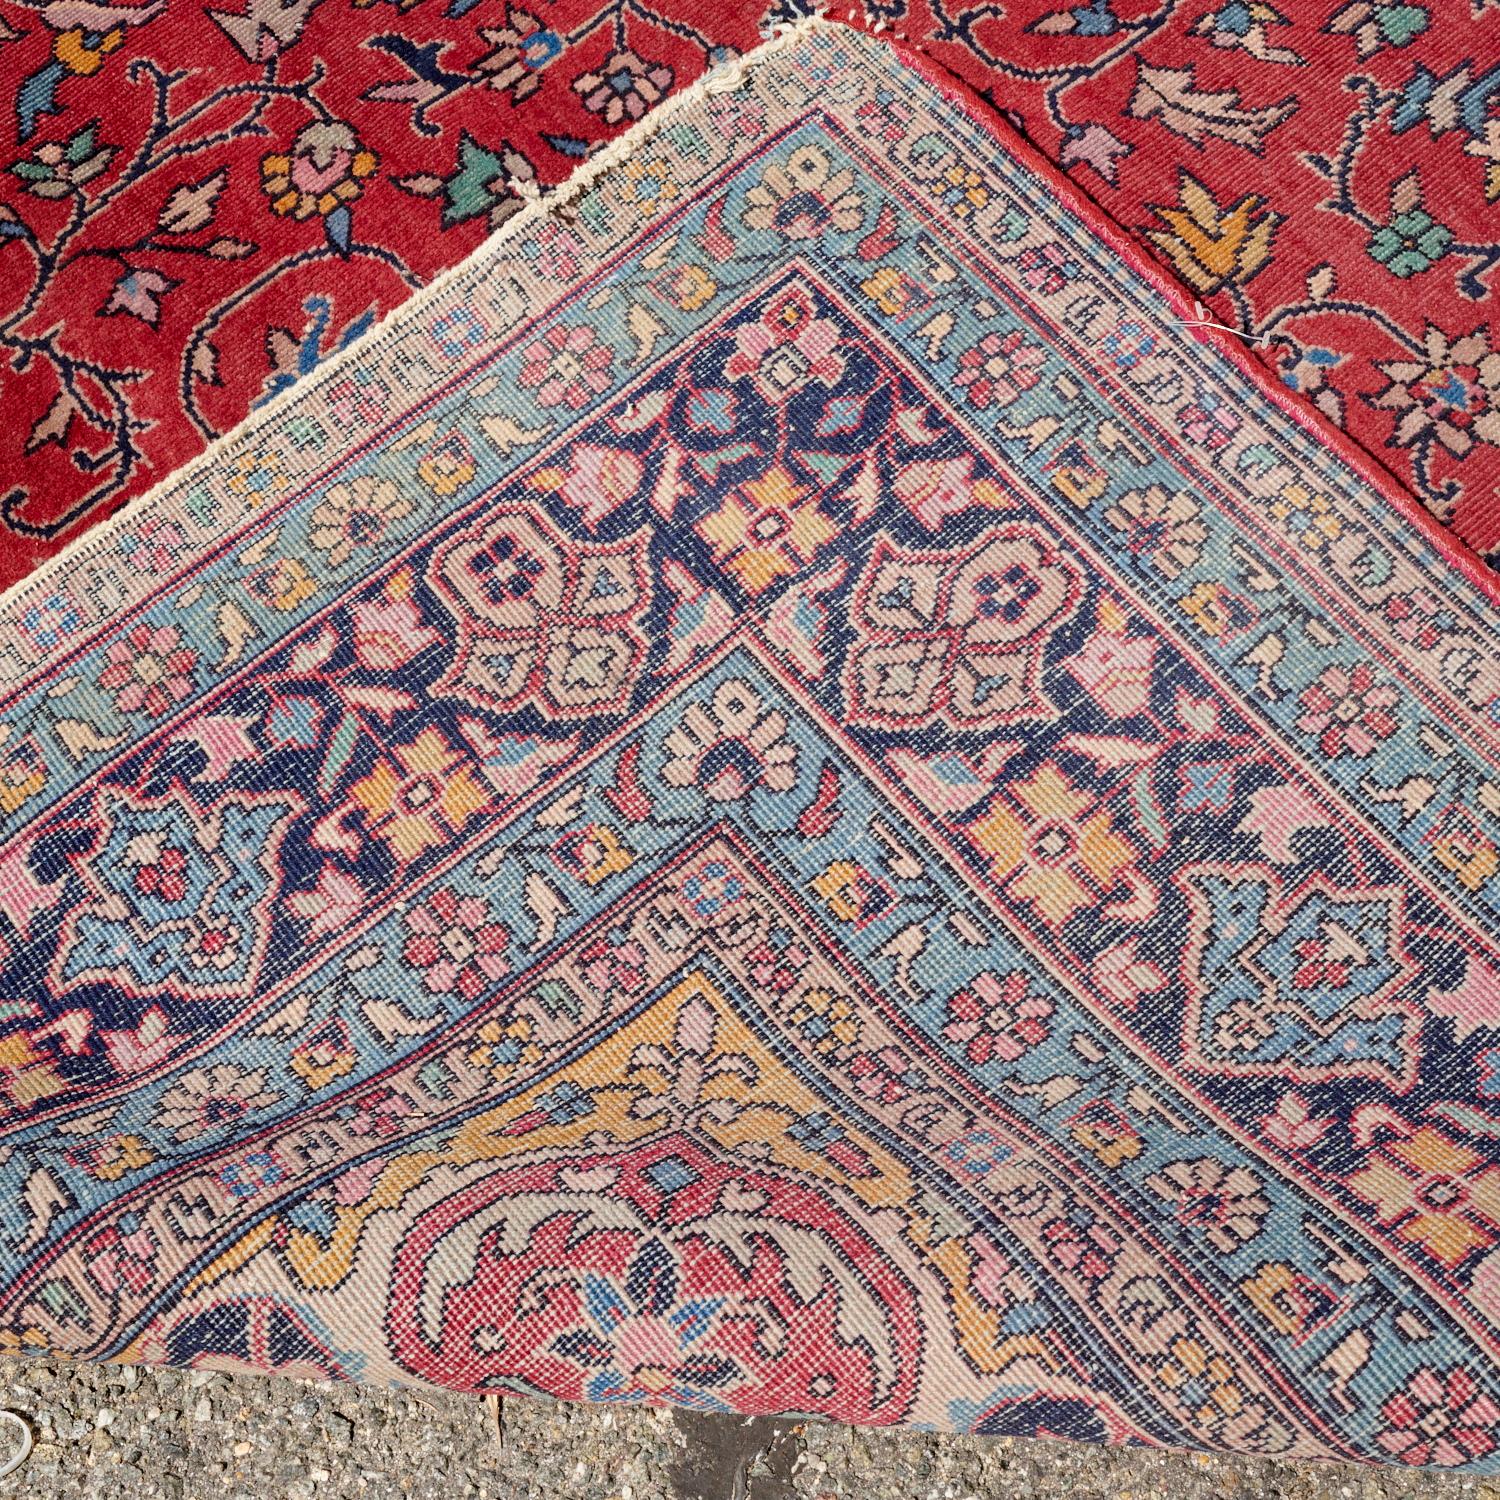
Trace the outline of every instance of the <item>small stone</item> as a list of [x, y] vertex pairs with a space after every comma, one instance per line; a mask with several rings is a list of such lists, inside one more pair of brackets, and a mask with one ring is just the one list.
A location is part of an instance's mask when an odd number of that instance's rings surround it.
[[247, 1440], [241, 1440], [234, 1444], [232, 1450], [233, 1455], [237, 1457], [243, 1457], [252, 1452], [253, 1446], [251, 1442]]

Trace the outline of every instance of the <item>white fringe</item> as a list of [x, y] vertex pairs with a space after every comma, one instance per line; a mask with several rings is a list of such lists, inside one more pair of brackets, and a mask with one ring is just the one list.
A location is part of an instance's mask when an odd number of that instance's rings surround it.
[[[549, 191], [523, 194], [523, 206], [469, 255], [394, 308], [358, 338], [320, 364], [307, 377], [283, 391], [112, 516], [84, 530], [73, 542], [0, 594], [0, 617], [27, 597], [71, 575], [81, 565], [112, 550], [116, 538], [150, 514], [169, 495], [219, 463], [254, 432], [272, 428], [300, 402], [364, 360], [370, 348], [406, 318], [414, 318], [508, 242], [578, 199], [603, 175], [623, 167], [658, 132], [708, 97], [733, 91], [743, 85], [747, 70], [813, 35], [846, 29], [815, 14], [794, 22], [779, 22], [767, 31], [767, 40], [752, 50], [713, 69], [687, 89], [674, 95], [580, 165], [565, 181]], [[89, 626], [90, 633], [108, 625], [108, 614]], [[228, 524], [226, 531], [250, 514], [248, 509]]]

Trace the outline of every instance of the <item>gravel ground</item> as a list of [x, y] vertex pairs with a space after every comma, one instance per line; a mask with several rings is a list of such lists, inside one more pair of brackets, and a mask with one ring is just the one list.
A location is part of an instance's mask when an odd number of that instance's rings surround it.
[[[28, 1418], [35, 1450], [22, 1470], [0, 1482], [0, 1500], [23, 1494], [30, 1500], [368, 1500], [725, 1500], [1118, 1500], [1227, 1500], [1236, 1496], [1290, 1500], [1500, 1500], [1500, 1480], [1468, 1481], [1391, 1471], [1259, 1462], [1140, 1450], [1099, 1450], [1069, 1444], [868, 1432], [835, 1427], [685, 1416], [636, 1408], [607, 1410], [509, 1399], [500, 1414], [480, 1400], [216, 1374], [0, 1362], [0, 1404]], [[0, 1464], [8, 1454], [9, 1429], [0, 1429]]]

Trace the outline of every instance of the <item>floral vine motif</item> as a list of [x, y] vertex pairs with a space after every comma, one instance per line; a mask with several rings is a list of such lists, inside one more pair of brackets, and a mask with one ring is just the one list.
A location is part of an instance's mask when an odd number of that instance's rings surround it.
[[[501, 25], [477, 25], [460, 6], [417, 37], [382, 29], [379, 8], [343, 12], [337, 26], [313, 5], [186, 6], [173, 12], [169, 52], [161, 0], [140, 4], [39, 7], [40, 24], [12, 31], [6, 53], [19, 63], [14, 151], [0, 160], [10, 192], [0, 211], [0, 357], [16, 375], [11, 441], [0, 452], [0, 524], [25, 542], [0, 551], [0, 587], [58, 547], [80, 524], [133, 494], [325, 358], [519, 208], [538, 180], [563, 178], [596, 139], [626, 127], [709, 64], [721, 44], [753, 41], [754, 16], [724, 16], [707, 36], [641, 7], [572, 3], [547, 20], [513, 9]], [[519, 107], [513, 141], [492, 134], [496, 94]], [[434, 202], [435, 220], [396, 209], [401, 192]], [[303, 321], [273, 324], [266, 310], [286, 303], [289, 288]], [[345, 263], [343, 276], [318, 280], [312, 269], [329, 260]]]

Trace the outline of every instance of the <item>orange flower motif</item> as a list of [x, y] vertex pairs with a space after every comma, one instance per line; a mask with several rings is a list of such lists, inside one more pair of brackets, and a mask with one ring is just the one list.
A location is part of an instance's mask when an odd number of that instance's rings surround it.
[[992, 860], [991, 871], [1013, 897], [1030, 904], [1049, 925], [1059, 927], [1078, 911], [1098, 904], [1137, 858], [1134, 848], [1114, 831], [1109, 813], [1094, 795], [1076, 790], [1057, 766], [1047, 762], [1029, 779], [1009, 786], [986, 817], [968, 831], [971, 839]]
[[464, 827], [470, 817], [489, 803], [488, 793], [463, 755], [453, 750], [439, 730], [428, 727], [412, 743], [393, 747], [394, 762], [383, 759], [369, 774], [350, 789], [351, 801], [364, 812], [367, 829], [385, 842], [400, 862], [409, 863], [428, 849], [445, 844]]
[[1274, 233], [1282, 216], [1265, 208], [1260, 198], [1248, 194], [1227, 209], [1221, 209], [1205, 187], [1185, 171], [1180, 177], [1179, 196], [1181, 207], [1154, 207], [1154, 211], [1166, 229], [1149, 231], [1148, 237], [1167, 255], [1176, 269], [1197, 291], [1210, 295], [1247, 281], [1269, 261]]
[[75, 26], [58, 33], [53, 42], [53, 53], [55, 60], [74, 76], [91, 76], [99, 71], [108, 55], [119, 48], [124, 38], [123, 28], [116, 26], [104, 32], [90, 31], [81, 26]]
[[1500, 1235], [1500, 1169], [1487, 1164], [1485, 1157], [1432, 1126], [1422, 1126], [1406, 1138], [1388, 1144], [1348, 1181], [1351, 1189], [1375, 1205], [1376, 1216], [1384, 1225], [1395, 1225], [1398, 1237], [1418, 1244], [1443, 1264], [1454, 1267], [1474, 1249], [1489, 1247]]
[[812, 562], [818, 549], [837, 536], [837, 528], [818, 507], [818, 495], [779, 466], [727, 495], [719, 509], [699, 522], [696, 529], [713, 550], [715, 561], [734, 574], [751, 595], [761, 594], [779, 578], [793, 576]]
[[24, 1033], [17, 1032], [0, 1040], [0, 1094], [9, 1099], [14, 1107], [23, 1108], [63, 1090], [68, 1085], [45, 1055], [37, 1051]]
[[377, 155], [361, 145], [349, 125], [334, 121], [316, 121], [304, 127], [293, 140], [290, 152], [268, 154], [261, 162], [262, 187], [275, 214], [302, 220], [315, 216], [325, 217], [362, 195], [364, 181], [377, 172]]

